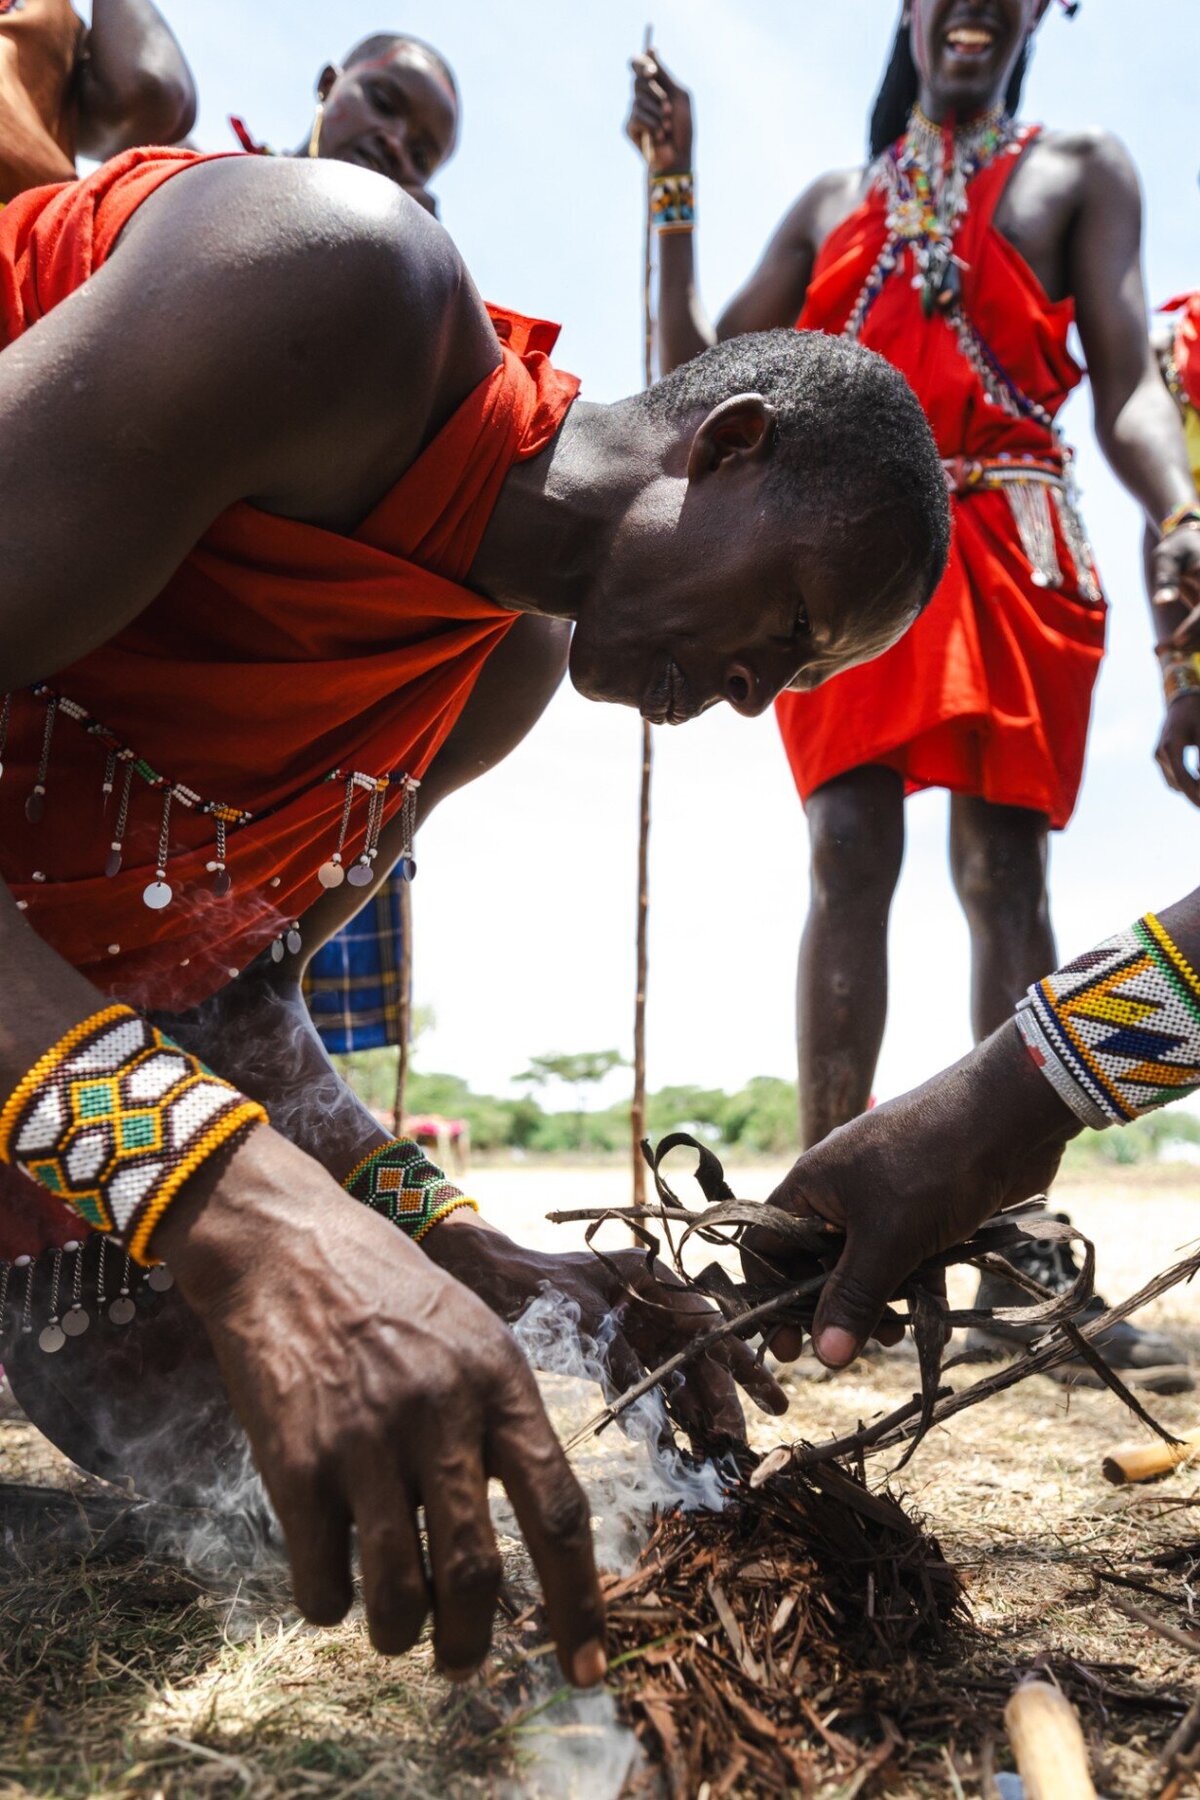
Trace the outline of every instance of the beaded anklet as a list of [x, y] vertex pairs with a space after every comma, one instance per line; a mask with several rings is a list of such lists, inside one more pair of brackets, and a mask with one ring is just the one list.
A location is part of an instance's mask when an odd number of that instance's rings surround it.
[[410, 1236], [418, 1244], [450, 1213], [466, 1206], [478, 1213], [478, 1203], [462, 1194], [426, 1156], [415, 1142], [399, 1138], [376, 1148], [359, 1162], [342, 1183], [345, 1190], [362, 1203], [382, 1215]]
[[126, 1005], [113, 1005], [73, 1028], [29, 1070], [0, 1112], [0, 1156], [69, 1207], [92, 1229], [116, 1237], [136, 1263], [153, 1264], [148, 1248], [153, 1231], [179, 1190], [204, 1161], [251, 1125], [268, 1119], [264, 1108], [221, 1080]]
[[1033, 1059], [1066, 1104], [1083, 1123], [1097, 1129], [1130, 1120], [1187, 1095], [1200, 1086], [1200, 978], [1153, 913], [1033, 986], [1017, 1008], [1016, 1024]]

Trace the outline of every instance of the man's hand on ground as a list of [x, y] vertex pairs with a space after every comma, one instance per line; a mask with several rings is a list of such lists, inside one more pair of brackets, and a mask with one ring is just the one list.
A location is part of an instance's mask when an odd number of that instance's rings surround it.
[[[648, 1272], [645, 1251], [622, 1248], [609, 1257], [619, 1274], [607, 1268], [591, 1253], [541, 1254], [518, 1244], [464, 1212], [453, 1215], [425, 1241], [430, 1256], [488, 1303], [503, 1319], [513, 1321], [542, 1290], [553, 1288], [578, 1310], [579, 1330], [607, 1344], [608, 1366], [614, 1390], [619, 1394], [722, 1320], [709, 1302], [686, 1288], [659, 1263]], [[682, 1371], [672, 1392], [672, 1406], [683, 1424], [743, 1437], [744, 1423], [736, 1389], [741, 1386], [762, 1409], [776, 1415], [788, 1409], [783, 1390], [745, 1342], [729, 1336]]]
[[[169, 1259], [186, 1301], [203, 1321], [286, 1536], [297, 1603], [310, 1622], [331, 1625], [351, 1606], [351, 1525], [357, 1533], [369, 1627], [374, 1645], [388, 1655], [409, 1650], [432, 1610], [438, 1666], [453, 1678], [473, 1672], [487, 1653], [502, 1570], [487, 1503], [487, 1479], [497, 1476], [506, 1486], [541, 1579], [549, 1620], [567, 1678], [586, 1686], [602, 1679], [604, 1626], [585, 1500], [544, 1412], [533, 1376], [509, 1332], [479, 1300], [437, 1268], [390, 1223], [349, 1199], [313, 1162], [269, 1130], [258, 1128], [206, 1190], [202, 1171], [155, 1232], [154, 1251]], [[428, 1535], [428, 1568], [417, 1523], [422, 1506]]]
[[[835, 1369], [850, 1363], [872, 1334], [892, 1343], [903, 1333], [884, 1316], [887, 1303], [923, 1260], [962, 1241], [1004, 1205], [1043, 1191], [1054, 1175], [1065, 1144], [1080, 1126], [1034, 1065], [1012, 1024], [1007, 1024], [959, 1064], [913, 1092], [853, 1120], [802, 1156], [770, 1199], [773, 1204], [799, 1215], [819, 1218], [846, 1231], [845, 1248], [823, 1291], [814, 1323], [814, 1347], [821, 1360]], [[790, 1327], [774, 1334], [772, 1351], [788, 1361], [800, 1353], [800, 1334]], [[787, 1271], [788, 1263], [763, 1233], [751, 1247]], [[760, 1281], [761, 1264], [749, 1271]], [[797, 1280], [814, 1271], [797, 1269]]]

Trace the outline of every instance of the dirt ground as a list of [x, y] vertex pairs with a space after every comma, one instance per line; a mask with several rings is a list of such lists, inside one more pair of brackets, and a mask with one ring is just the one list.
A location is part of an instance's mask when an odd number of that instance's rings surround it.
[[[60, 1507], [52, 1544], [30, 1534], [31, 1499], [16, 1484], [79, 1485], [69, 1466], [17, 1417], [0, 1421], [0, 1763], [0, 1796], [256, 1796], [402, 1796], [549, 1793], [607, 1800], [614, 1783], [592, 1751], [595, 1723], [544, 1712], [499, 1725], [477, 1691], [453, 1693], [434, 1675], [427, 1646], [395, 1665], [371, 1657], [360, 1618], [328, 1633], [299, 1625], [278, 1579], [222, 1580], [121, 1547], [118, 1537], [93, 1552]], [[979, 1693], [979, 1718], [937, 1749], [945, 1780], [887, 1772], [863, 1792], [899, 1800], [992, 1793], [986, 1766], [1007, 1766], [997, 1724], [1006, 1686], [1041, 1657], [1060, 1669], [1080, 1664], [1092, 1700], [1084, 1715], [1101, 1792], [1134, 1800], [1161, 1792], [1152, 1763], [1200, 1681], [1200, 1663], [1115, 1608], [1122, 1595], [1180, 1626], [1192, 1611], [1190, 1564], [1165, 1572], [1148, 1564], [1153, 1553], [1200, 1539], [1200, 1475], [1181, 1474], [1146, 1489], [1113, 1490], [1100, 1476], [1102, 1454], [1116, 1442], [1147, 1435], [1109, 1394], [1036, 1377], [930, 1435], [900, 1482], [968, 1583], [977, 1631], [956, 1648], [958, 1677]], [[1200, 1238], [1200, 1169], [1177, 1167], [1071, 1177], [1056, 1195], [1099, 1246], [1099, 1287], [1112, 1300], [1134, 1290]], [[790, 1436], [820, 1439], [895, 1406], [916, 1386], [915, 1360], [901, 1352], [873, 1358], [836, 1380], [804, 1362], [784, 1376], [793, 1404], [789, 1420], [753, 1420], [752, 1440], [763, 1449]], [[470, 1184], [492, 1219], [515, 1236], [570, 1245], [571, 1234], [542, 1223], [547, 1210], [625, 1200], [623, 1169], [503, 1168], [475, 1171]], [[1150, 1308], [1145, 1318], [1178, 1337], [1200, 1365], [1200, 1296], [1177, 1288]], [[1153, 1411], [1175, 1431], [1200, 1424], [1200, 1393], [1152, 1401]], [[736, 1191], [755, 1197], [770, 1191], [772, 1170], [731, 1171]], [[845, 1782], [822, 1789], [823, 1800], [860, 1791]], [[1154, 1589], [1149, 1598], [1120, 1584], [1129, 1577]], [[511, 1659], [514, 1645], [501, 1633], [499, 1660]], [[1200, 1796], [1200, 1782], [1173, 1791]]]

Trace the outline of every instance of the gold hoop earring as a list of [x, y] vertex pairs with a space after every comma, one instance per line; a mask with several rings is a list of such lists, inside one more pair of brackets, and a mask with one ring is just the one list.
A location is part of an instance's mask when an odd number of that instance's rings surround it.
[[317, 158], [320, 154], [320, 145], [324, 116], [324, 101], [318, 101], [317, 103], [307, 149], [308, 158]]

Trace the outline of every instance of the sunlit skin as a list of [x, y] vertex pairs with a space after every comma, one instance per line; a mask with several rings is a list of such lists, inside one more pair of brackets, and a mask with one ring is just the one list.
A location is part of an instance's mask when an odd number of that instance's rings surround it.
[[343, 70], [329, 64], [322, 73], [316, 90], [322, 106], [317, 151], [321, 158], [349, 163], [386, 176], [434, 213], [437, 207], [427, 186], [456, 150], [460, 124], [458, 99], [436, 60], [421, 46], [402, 40], [386, 54]]

